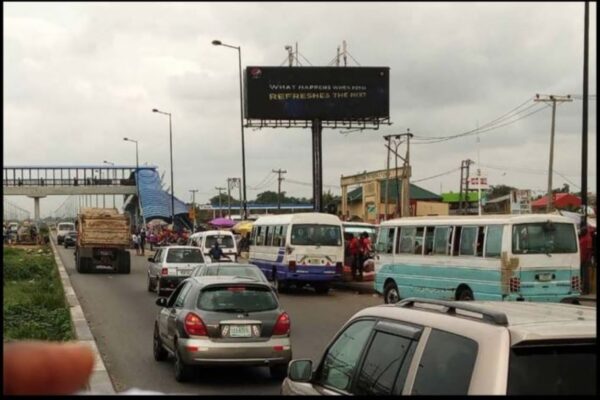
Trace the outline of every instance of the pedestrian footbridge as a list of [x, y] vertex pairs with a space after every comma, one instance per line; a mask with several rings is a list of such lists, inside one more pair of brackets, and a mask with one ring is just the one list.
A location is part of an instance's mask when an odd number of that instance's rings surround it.
[[[3, 166], [3, 196], [16, 195], [32, 197], [35, 203], [35, 220], [39, 219], [39, 199], [53, 195], [71, 196], [84, 195], [123, 195], [127, 197], [123, 208], [134, 215], [139, 215], [146, 221], [156, 218], [171, 221], [171, 195], [162, 189], [161, 181], [156, 166], [100, 165], [83, 165], [79, 166]], [[175, 197], [175, 216], [183, 218], [188, 214], [187, 205]]]

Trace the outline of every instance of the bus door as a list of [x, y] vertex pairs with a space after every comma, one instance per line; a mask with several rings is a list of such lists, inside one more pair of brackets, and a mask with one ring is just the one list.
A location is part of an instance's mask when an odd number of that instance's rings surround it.
[[380, 270], [382, 266], [394, 263], [394, 251], [395, 235], [398, 227], [390, 226], [380, 226], [379, 232], [377, 236], [377, 240], [375, 248], [377, 254], [375, 262], [375, 274]]

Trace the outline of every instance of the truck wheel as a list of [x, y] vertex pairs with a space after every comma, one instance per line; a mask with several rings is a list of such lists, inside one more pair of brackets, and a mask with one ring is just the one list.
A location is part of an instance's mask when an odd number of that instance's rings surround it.
[[118, 261], [118, 270], [120, 274], [130, 274], [130, 256], [129, 252], [125, 251], [124, 251], [119, 254]]
[[81, 273], [81, 260], [76, 251], [75, 256], [76, 260], [75, 261], [77, 273]]
[[79, 257], [79, 261], [78, 264], [79, 268], [78, 271], [83, 274], [84, 273], [89, 273], [91, 270], [91, 265], [92, 261], [91, 258], [87, 257]]

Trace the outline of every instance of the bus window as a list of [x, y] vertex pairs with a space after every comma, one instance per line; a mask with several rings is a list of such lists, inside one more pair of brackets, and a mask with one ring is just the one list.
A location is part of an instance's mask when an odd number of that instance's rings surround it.
[[503, 225], [491, 225], [487, 227], [485, 245], [485, 252], [484, 257], [500, 257], [501, 253], [502, 243]]
[[468, 226], [470, 227], [463, 227], [461, 231], [460, 242], [459, 255], [470, 255], [472, 256], [476, 254], [476, 241], [478, 234], [478, 227], [474, 227]]
[[543, 223], [536, 223], [518, 224], [513, 226], [513, 243], [512, 250], [514, 254], [538, 254], [561, 253], [577, 253], [577, 243], [573, 224], [565, 223], [555, 223], [545, 222]]
[[424, 240], [424, 236], [425, 228], [423, 227], [418, 227], [416, 230], [415, 243], [415, 247], [414, 254], [422, 255], [424, 246], [423, 247]]
[[424, 245], [425, 249], [424, 251], [424, 255], [431, 255], [433, 251], [434, 228], [434, 227], [431, 226], [426, 228]]
[[275, 227], [271, 226], [267, 226], [266, 229], [265, 237], [265, 241], [264, 245], [267, 246], [271, 246], [272, 244], [273, 232]]
[[477, 239], [476, 244], [476, 256], [481, 257], [483, 257], [483, 246], [485, 238], [485, 226], [480, 226], [478, 229]]
[[414, 254], [414, 244], [416, 232], [416, 227], [402, 227], [401, 231], [400, 240], [400, 245], [397, 251], [398, 253], [409, 254]]
[[461, 236], [462, 226], [455, 226], [454, 229], [455, 234], [454, 237], [452, 244], [452, 255], [457, 256], [459, 255], [459, 250], [460, 240]]
[[435, 228], [434, 233], [433, 250], [433, 254], [438, 255], [445, 255], [449, 254], [448, 249], [449, 251], [449, 239], [451, 236], [451, 227], [445, 226], [446, 227], [439, 226]]
[[377, 252], [384, 254], [392, 254], [393, 245], [394, 237], [394, 233], [395, 227], [381, 227], [379, 233], [376, 248]]
[[265, 230], [263, 226], [262, 226], [257, 227], [256, 245], [259, 246], [263, 246], [265, 241]]

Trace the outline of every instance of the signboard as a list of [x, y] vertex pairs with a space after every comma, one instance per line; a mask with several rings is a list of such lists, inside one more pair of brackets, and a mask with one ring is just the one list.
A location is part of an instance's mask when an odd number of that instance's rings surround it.
[[512, 214], [527, 214], [531, 213], [531, 190], [512, 190], [510, 194], [510, 206]]
[[475, 176], [473, 177], [469, 177], [468, 182], [469, 186], [469, 190], [479, 190], [477, 189], [485, 190], [489, 189], [489, 186], [487, 181], [487, 177], [481, 176], [482, 177]]
[[248, 66], [245, 72], [245, 118], [267, 120], [309, 120], [318, 119], [330, 121], [389, 118], [389, 67], [270, 67]]

